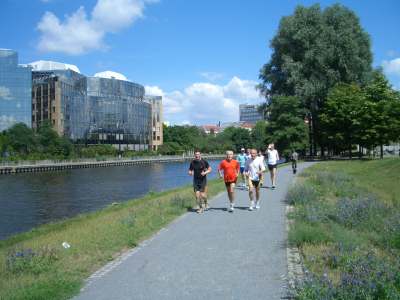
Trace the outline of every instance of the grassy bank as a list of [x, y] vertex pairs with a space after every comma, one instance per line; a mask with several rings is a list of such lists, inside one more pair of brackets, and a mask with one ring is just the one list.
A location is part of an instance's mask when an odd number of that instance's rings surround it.
[[[188, 186], [161, 193], [152, 193], [142, 198], [114, 205], [97, 212], [83, 215], [61, 222], [45, 225], [26, 233], [20, 234], [0, 242], [0, 299], [67, 299], [78, 292], [84, 281], [89, 275], [106, 263], [128, 249], [134, 247], [143, 240], [149, 237], [178, 216], [188, 211], [194, 204], [192, 188]], [[224, 189], [223, 183], [218, 180], [209, 180], [209, 196], [215, 195]], [[67, 249], [62, 246], [62, 242], [67, 242], [72, 246]]]
[[295, 206], [295, 210], [289, 217], [295, 219], [289, 233], [289, 242], [299, 247], [302, 254], [306, 272], [304, 280], [294, 293], [297, 299], [400, 299], [400, 159], [386, 159], [382, 160], [320, 163], [310, 168], [300, 176], [298, 182], [288, 193], [286, 201]]

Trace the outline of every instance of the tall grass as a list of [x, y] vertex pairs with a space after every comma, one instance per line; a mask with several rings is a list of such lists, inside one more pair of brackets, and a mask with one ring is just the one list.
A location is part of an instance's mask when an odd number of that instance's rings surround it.
[[294, 293], [296, 299], [400, 299], [400, 185], [400, 159], [387, 159], [376, 161], [359, 161], [322, 163], [312, 167], [301, 177], [297, 185], [292, 188], [287, 196], [287, 201], [296, 207], [291, 216], [294, 220], [289, 233], [289, 242], [298, 246], [302, 252], [306, 273], [305, 280], [299, 284]]
[[[191, 208], [194, 203], [192, 187], [185, 187], [161, 193], [151, 193], [143, 198], [111, 206], [101, 211], [83, 215], [64, 221], [39, 227], [27, 233], [20, 234], [0, 242], [0, 299], [67, 299], [79, 292], [85, 278], [107, 262], [116, 258], [119, 254], [136, 245]], [[209, 182], [209, 196], [214, 195], [224, 189], [224, 185], [218, 181], [214, 180]], [[62, 242], [67, 242], [71, 248], [62, 247]]]

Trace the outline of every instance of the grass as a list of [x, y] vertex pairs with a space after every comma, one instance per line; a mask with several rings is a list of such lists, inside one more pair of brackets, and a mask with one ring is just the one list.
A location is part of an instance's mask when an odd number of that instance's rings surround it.
[[302, 254], [306, 272], [305, 279], [299, 283], [294, 293], [295, 299], [400, 299], [400, 159], [386, 159], [382, 160], [336, 162], [320, 163], [306, 170], [299, 178], [296, 185], [292, 187], [287, 196], [287, 201], [295, 207], [294, 212], [289, 216], [294, 222], [289, 231], [289, 242], [299, 247]]
[[[29, 232], [16, 235], [6, 240], [0, 242], [0, 299], [68, 299], [79, 292], [86, 278], [96, 270], [125, 251], [134, 247], [192, 207], [194, 200], [192, 187], [188, 186], [160, 193], [152, 192], [142, 198], [110, 206], [100, 211], [83, 215], [64, 221], [38, 227]], [[209, 196], [215, 195], [225, 188], [220, 180], [209, 180]], [[62, 246], [62, 242], [67, 242], [72, 246], [66, 249]]]

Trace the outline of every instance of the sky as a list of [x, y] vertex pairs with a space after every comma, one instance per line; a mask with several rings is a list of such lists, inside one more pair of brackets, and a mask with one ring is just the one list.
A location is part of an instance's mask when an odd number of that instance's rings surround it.
[[338, 2], [351, 9], [359, 16], [362, 27], [371, 35], [374, 68], [381, 66], [394, 88], [400, 89], [400, 17], [400, 0], [310, 1], [276, 0], [85, 0], [0, 0], [0, 47], [18, 51], [20, 63], [28, 63], [40, 60], [51, 60], [76, 65], [84, 75], [92, 76], [96, 73], [109, 70], [121, 73], [130, 80], [145, 86], [147, 94], [163, 95], [164, 120], [172, 124], [192, 124], [199, 125], [238, 121], [239, 117], [238, 106], [243, 103], [255, 104], [263, 101], [255, 87], [259, 81], [258, 77], [260, 69], [270, 58], [271, 51], [269, 43], [277, 31], [281, 17], [291, 15], [297, 5], [309, 6], [319, 2], [323, 8]]

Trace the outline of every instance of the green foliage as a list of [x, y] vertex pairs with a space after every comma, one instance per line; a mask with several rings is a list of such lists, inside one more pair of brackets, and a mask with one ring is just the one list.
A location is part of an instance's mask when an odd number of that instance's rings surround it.
[[322, 128], [324, 128], [325, 136], [327, 141], [330, 146], [340, 150], [347, 149], [351, 149], [351, 145], [361, 141], [362, 137], [361, 133], [362, 119], [364, 117], [362, 109], [366, 100], [365, 95], [360, 87], [355, 84], [340, 84], [332, 89], [328, 95], [324, 110], [320, 117]]
[[254, 148], [256, 149], [265, 151], [266, 145], [267, 145], [270, 138], [267, 134], [267, 125], [266, 121], [258, 121], [253, 129], [252, 128], [251, 135], [251, 140]]
[[372, 73], [372, 79], [363, 87], [353, 84], [340, 84], [330, 90], [323, 112], [320, 117], [326, 140], [329, 145], [339, 150], [346, 148], [350, 150], [353, 144], [358, 144], [367, 148], [371, 148], [388, 143], [392, 141], [398, 141], [400, 132], [400, 98], [398, 92], [394, 91], [380, 70], [377, 70]]
[[269, 98], [276, 95], [297, 96], [302, 102], [302, 107], [308, 110], [312, 116], [313, 139], [321, 144], [322, 134], [319, 122], [319, 115], [325, 104], [329, 90], [341, 82], [350, 84], [354, 82], [360, 84], [366, 82], [371, 70], [372, 56], [370, 48], [370, 37], [363, 29], [355, 13], [343, 6], [336, 4], [321, 10], [320, 6], [317, 4], [309, 7], [298, 6], [293, 15], [282, 17], [277, 33], [271, 42], [272, 53], [271, 60], [262, 67], [259, 78], [263, 81], [258, 88]]
[[[176, 125], [171, 127], [164, 127], [164, 143], [160, 148], [159, 152], [162, 154], [179, 154], [189, 150], [198, 149], [205, 153], [220, 153], [229, 150], [233, 150], [237, 152], [243, 147], [252, 147], [257, 144], [262, 148], [265, 148], [264, 140], [265, 132], [262, 132], [260, 136], [256, 134], [251, 135], [249, 131], [243, 128], [229, 127], [219, 134], [205, 134], [202, 130], [195, 126], [178, 126]], [[257, 127], [257, 133], [260, 133], [260, 127], [262, 131], [265, 125], [261, 124]]]
[[268, 106], [269, 121], [266, 127], [267, 135], [270, 139], [270, 142], [274, 142], [276, 146], [282, 153], [286, 151], [287, 152], [293, 149], [300, 150], [304, 150], [306, 147], [308, 139], [308, 130], [305, 122], [304, 121], [305, 112], [298, 98], [290, 96], [273, 96]]

